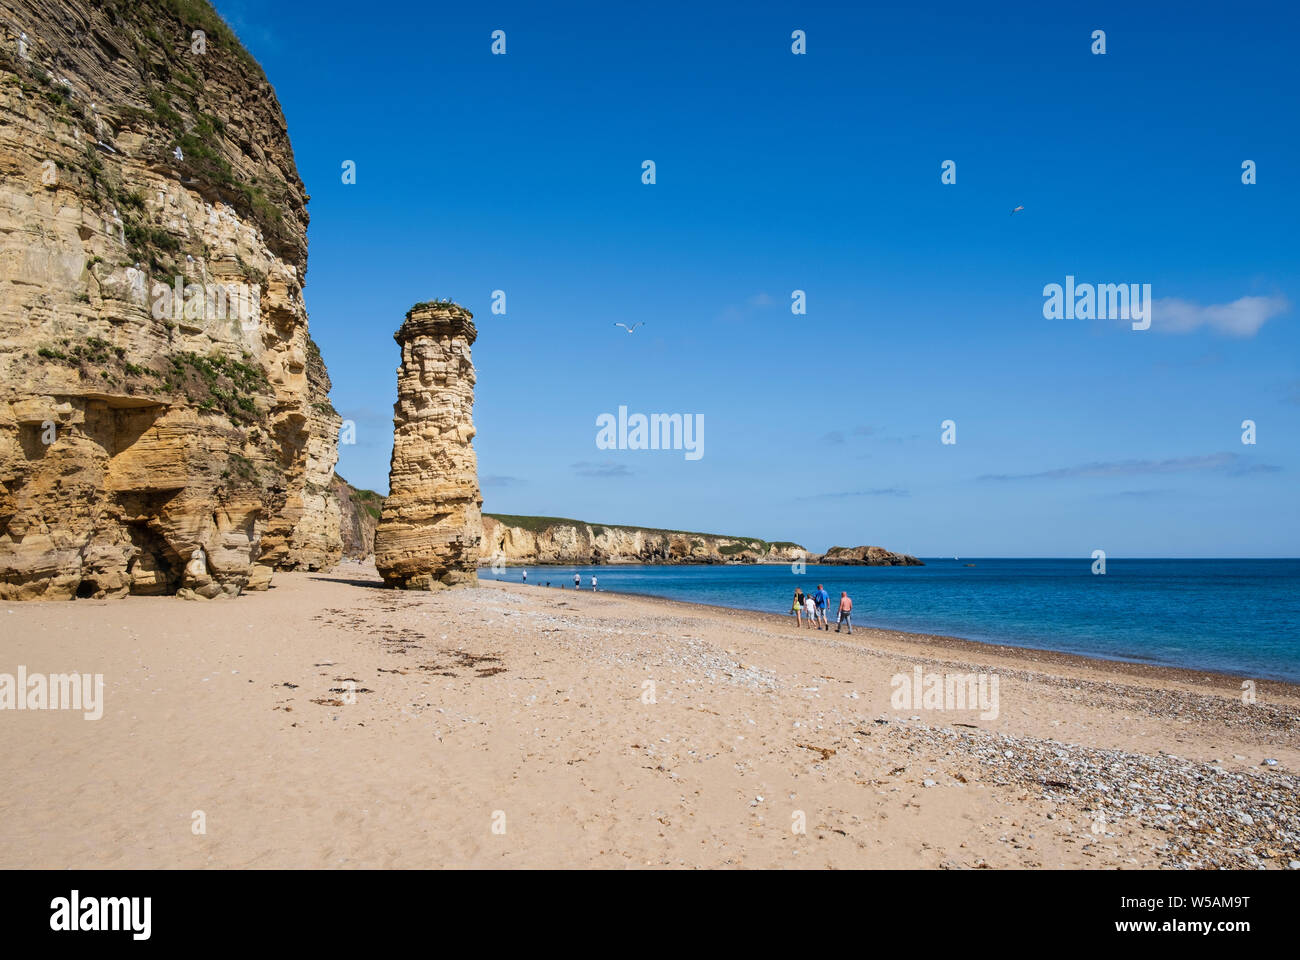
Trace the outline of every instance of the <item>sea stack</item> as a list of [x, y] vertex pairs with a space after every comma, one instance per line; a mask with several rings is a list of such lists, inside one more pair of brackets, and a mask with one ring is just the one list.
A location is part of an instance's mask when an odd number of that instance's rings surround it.
[[429, 302], [413, 306], [395, 336], [401, 350], [389, 488], [375, 536], [375, 563], [387, 586], [405, 589], [436, 589], [477, 584], [476, 566], [482, 537], [481, 498], [478, 485], [472, 412], [475, 377], [470, 348], [477, 336], [471, 312], [452, 302]]

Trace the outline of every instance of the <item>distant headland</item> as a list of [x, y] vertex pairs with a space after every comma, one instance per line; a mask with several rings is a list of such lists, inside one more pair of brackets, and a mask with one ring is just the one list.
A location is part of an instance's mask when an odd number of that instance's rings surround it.
[[811, 564], [922, 565], [917, 558], [890, 552], [879, 547], [833, 548], [824, 555], [814, 554], [795, 542], [616, 524], [603, 524], [565, 518], [483, 514], [484, 537], [479, 565], [644, 563], [649, 564], [787, 564], [801, 562]]

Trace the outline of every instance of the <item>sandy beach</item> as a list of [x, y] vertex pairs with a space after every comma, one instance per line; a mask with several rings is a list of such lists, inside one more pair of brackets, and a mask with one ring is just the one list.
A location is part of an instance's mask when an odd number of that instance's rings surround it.
[[[499, 583], [435, 593], [382, 590], [373, 567], [346, 562], [329, 574], [277, 574], [271, 591], [207, 603], [155, 597], [4, 605], [0, 612], [0, 671], [103, 673], [105, 710], [97, 721], [71, 711], [0, 711], [7, 788], [0, 797], [0, 867], [107, 868], [250, 867], [584, 867], [1001, 868], [1300, 867], [1300, 688], [1260, 681], [1254, 703], [1244, 703], [1240, 679], [867, 629], [849, 635], [801, 630], [780, 617], [628, 596]], [[892, 676], [925, 673], [997, 675], [998, 713], [892, 706]]]

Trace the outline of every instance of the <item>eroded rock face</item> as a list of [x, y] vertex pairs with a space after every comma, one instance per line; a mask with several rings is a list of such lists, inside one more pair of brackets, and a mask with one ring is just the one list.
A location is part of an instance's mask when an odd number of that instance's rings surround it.
[[137, 0], [0, 0], [0, 339], [0, 600], [178, 593], [209, 598], [267, 585], [274, 568], [325, 568], [341, 556], [338, 507], [330, 494], [339, 419], [328, 401], [329, 377], [308, 332], [302, 290], [306, 264], [306, 199], [275, 95], [260, 69], [206, 4]]
[[383, 497], [374, 491], [354, 488], [342, 477], [336, 473], [331, 488], [341, 512], [341, 532], [344, 557], [357, 560], [367, 560], [373, 556], [376, 525], [382, 512]]
[[475, 434], [472, 417], [475, 374], [469, 350], [477, 335], [470, 312], [452, 303], [427, 303], [414, 306], [395, 336], [401, 348], [402, 361], [398, 373], [398, 400], [394, 407], [395, 438], [390, 468], [390, 488], [375, 535], [375, 564], [387, 585], [407, 589], [432, 589], [477, 583], [476, 566], [482, 537], [481, 498], [478, 485], [476, 457], [471, 442]]

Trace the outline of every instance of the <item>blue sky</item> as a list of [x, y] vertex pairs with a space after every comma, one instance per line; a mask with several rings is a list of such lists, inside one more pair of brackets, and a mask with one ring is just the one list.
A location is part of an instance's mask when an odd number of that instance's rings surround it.
[[[477, 451], [486, 509], [795, 540], [813, 549], [864, 543], [935, 556], [1295, 556], [1299, 554], [1300, 298], [1296, 13], [1293, 5], [1065, 4], [935, 5], [926, 10], [797, 4], [390, 4], [372, 10], [329, 0], [215, 0], [276, 87], [312, 203], [306, 301], [341, 414], [357, 423], [357, 444], [342, 447], [339, 471], [355, 484], [386, 491], [398, 351], [391, 335], [413, 302], [451, 296], [477, 315]], [[1044, 320], [1043, 287], [1071, 276], [1089, 283], [1150, 283], [1157, 302], [1150, 331], [1120, 320]], [[597, 450], [595, 418], [623, 404], [632, 412], [704, 415], [704, 457], [688, 462], [680, 451]], [[793, 290], [807, 291], [807, 315], [790, 313]], [[791, 54], [792, 30], [806, 30], [807, 54]], [[957, 444], [940, 444], [943, 420], [957, 422]], [[506, 31], [507, 55], [490, 54], [494, 29]], [[942, 161], [956, 161], [957, 184], [940, 183]], [[1257, 422], [1257, 444], [1241, 443], [1243, 419]], [[1091, 54], [1093, 30], [1106, 31], [1106, 55]], [[506, 291], [506, 315], [490, 313], [495, 289]], [[1255, 161], [1258, 183], [1242, 184], [1242, 161]], [[655, 161], [657, 183], [642, 184], [642, 161]], [[343, 161], [356, 162], [357, 183], [342, 184]], [[629, 337], [615, 322], [647, 324]]]

